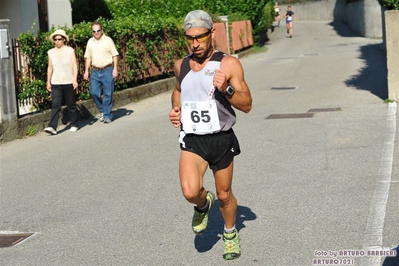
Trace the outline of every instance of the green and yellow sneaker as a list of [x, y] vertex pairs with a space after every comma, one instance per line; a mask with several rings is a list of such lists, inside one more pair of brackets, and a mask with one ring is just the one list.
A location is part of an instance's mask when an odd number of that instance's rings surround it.
[[226, 260], [233, 260], [239, 258], [241, 254], [240, 243], [239, 235], [237, 230], [235, 230], [231, 233], [228, 233], [224, 232], [223, 237], [224, 243], [224, 247], [223, 258]]
[[192, 228], [195, 234], [200, 235], [201, 235], [206, 228], [207, 228], [208, 222], [208, 214], [214, 202], [215, 198], [214, 194], [213, 193], [208, 191], [207, 194], [207, 200], [209, 204], [208, 208], [206, 212], [199, 212], [199, 209], [196, 207], [194, 207], [194, 214], [192, 220]]

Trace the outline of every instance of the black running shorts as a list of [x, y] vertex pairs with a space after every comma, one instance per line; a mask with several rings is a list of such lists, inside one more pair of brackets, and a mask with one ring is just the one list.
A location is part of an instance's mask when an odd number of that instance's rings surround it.
[[184, 136], [183, 132], [180, 133], [185, 137], [179, 139], [181, 150], [189, 151], [194, 153], [200, 156], [209, 163], [210, 168], [215, 171], [228, 167], [233, 160], [235, 156], [240, 154], [240, 148], [238, 140], [233, 130], [231, 128], [230, 130], [217, 133], [213, 134], [199, 135], [193, 134], [188, 134]]

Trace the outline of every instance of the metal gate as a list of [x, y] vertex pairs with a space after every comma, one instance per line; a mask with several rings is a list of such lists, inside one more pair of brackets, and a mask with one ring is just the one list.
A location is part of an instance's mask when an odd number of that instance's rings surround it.
[[19, 91], [24, 89], [19, 87], [21, 87], [21, 80], [28, 68], [28, 57], [24, 55], [20, 49], [19, 43], [18, 43], [17, 39], [12, 39], [12, 50], [13, 54], [14, 72], [15, 86], [15, 90], [17, 101], [17, 114], [18, 118], [26, 114], [35, 112], [36, 110], [33, 105], [33, 99], [27, 99], [19, 100]]

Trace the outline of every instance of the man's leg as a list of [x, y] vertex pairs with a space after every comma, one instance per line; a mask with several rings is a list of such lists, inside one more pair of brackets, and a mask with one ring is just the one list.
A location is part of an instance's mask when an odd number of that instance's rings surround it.
[[100, 72], [97, 70], [93, 69], [90, 79], [90, 87], [89, 91], [92, 98], [100, 112], [101, 113], [103, 113], [104, 112], [103, 107], [103, 102], [101, 97], [102, 91], [102, 84], [100, 80], [101, 76]]
[[216, 171], [214, 171], [216, 190], [217, 196], [220, 202], [220, 210], [224, 220], [226, 228], [229, 229], [233, 228], [235, 226], [236, 218], [237, 202], [235, 196], [234, 196], [231, 188], [232, 184], [233, 172], [233, 168], [234, 162], [233, 164], [233, 160], [227, 168]]
[[238, 231], [235, 227], [236, 219], [237, 205], [237, 201], [232, 191], [231, 186], [232, 186], [233, 168], [233, 160], [227, 168], [215, 171], [214, 172], [217, 195], [220, 202], [220, 210], [224, 219], [225, 225], [223, 236], [224, 244], [223, 258], [227, 260], [232, 260], [237, 258], [241, 255], [240, 242]]
[[114, 79], [112, 75], [113, 67], [109, 67], [103, 71], [102, 81], [103, 85], [103, 95], [104, 93], [103, 102], [103, 109], [104, 119], [108, 120], [112, 120], [113, 119], [112, 108], [112, 104], [114, 89]]
[[194, 153], [182, 150], [181, 152], [179, 172], [182, 191], [184, 196], [188, 202], [196, 204], [192, 222], [192, 228], [195, 234], [201, 234], [206, 229], [208, 222], [208, 213], [214, 202], [214, 197], [212, 193], [206, 191], [203, 187], [203, 176], [209, 164], [200, 156]]

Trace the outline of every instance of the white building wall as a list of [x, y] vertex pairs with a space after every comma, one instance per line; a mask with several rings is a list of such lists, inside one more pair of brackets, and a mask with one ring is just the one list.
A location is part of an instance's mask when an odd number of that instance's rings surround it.
[[10, 37], [15, 38], [22, 32], [31, 31], [33, 28], [36, 32], [39, 28], [38, 15], [38, 4], [36, 0], [0, 0], [0, 19], [10, 19]]
[[72, 9], [71, 4], [69, 0], [47, 0], [48, 10], [48, 19], [49, 31], [53, 25], [56, 28], [63, 26], [70, 28], [72, 27]]
[[[39, 28], [39, 17], [38, 4], [37, 0], [0, 0], [0, 19], [10, 19], [10, 34], [11, 38], [17, 38], [20, 33], [31, 31], [37, 32]], [[50, 30], [53, 24], [56, 28], [61, 26], [72, 27], [72, 10], [70, 0], [47, 0], [48, 14], [48, 25]]]

